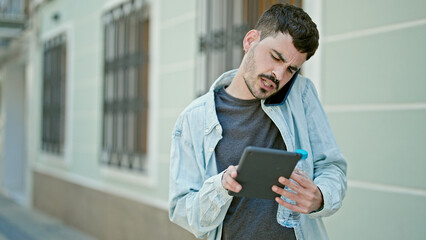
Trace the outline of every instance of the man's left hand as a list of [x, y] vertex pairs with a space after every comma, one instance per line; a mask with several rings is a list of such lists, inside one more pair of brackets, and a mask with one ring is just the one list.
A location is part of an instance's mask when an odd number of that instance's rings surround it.
[[286, 178], [282, 177], [279, 178], [279, 182], [292, 190], [297, 193], [286, 190], [275, 185], [271, 189], [276, 193], [296, 202], [296, 204], [291, 204], [278, 197], [277, 196], [275, 200], [281, 205], [293, 211], [301, 213], [306, 214], [319, 210], [323, 205], [323, 198], [322, 194], [320, 190], [312, 180], [295, 171], [292, 173], [291, 178], [294, 182]]

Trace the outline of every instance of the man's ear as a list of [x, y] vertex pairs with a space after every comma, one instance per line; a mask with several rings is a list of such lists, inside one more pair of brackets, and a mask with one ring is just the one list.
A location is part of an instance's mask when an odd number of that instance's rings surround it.
[[243, 47], [245, 52], [247, 53], [250, 48], [256, 43], [259, 42], [260, 36], [260, 31], [256, 30], [253, 29], [248, 32], [247, 33], [244, 38], [243, 43]]

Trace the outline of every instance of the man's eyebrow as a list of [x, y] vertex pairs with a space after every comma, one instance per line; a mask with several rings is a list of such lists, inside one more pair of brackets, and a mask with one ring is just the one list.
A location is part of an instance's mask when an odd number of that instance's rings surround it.
[[[278, 58], [282, 61], [284, 62], [288, 62], [287, 61], [282, 54], [277, 51], [274, 49], [271, 50], [276, 54], [277, 54]], [[289, 70], [290, 69], [294, 72], [298, 70], [298, 67], [296, 66], [289, 66]]]

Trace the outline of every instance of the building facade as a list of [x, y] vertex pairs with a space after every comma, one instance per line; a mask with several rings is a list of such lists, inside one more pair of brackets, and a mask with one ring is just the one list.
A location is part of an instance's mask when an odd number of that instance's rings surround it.
[[[0, 35], [2, 41], [8, 41], [0, 49], [1, 113], [2, 154], [0, 160], [0, 191], [21, 203], [47, 213], [99, 239], [194, 239], [192, 235], [169, 221], [167, 212], [169, 163], [171, 132], [178, 115], [190, 102], [205, 91], [219, 73], [237, 67], [242, 55], [241, 39], [260, 13], [274, 2], [290, 2], [304, 8], [318, 24], [321, 36], [319, 52], [302, 68], [302, 74], [314, 81], [339, 144], [348, 160], [348, 192], [341, 211], [325, 220], [331, 239], [423, 239], [426, 233], [422, 226], [426, 219], [426, 180], [423, 173], [426, 163], [419, 150], [426, 144], [426, 98], [423, 93], [426, 86], [424, 81], [426, 48], [422, 46], [426, 33], [426, 2], [414, 0], [409, 3], [398, 1], [364, 1], [310, 0], [297, 1], [207, 0], [52, 0], [22, 1], [0, 1], [0, 8], [14, 5], [27, 19], [20, 25], [14, 25], [18, 35]], [[0, 27], [11, 27], [10, 23], [2, 17]]]

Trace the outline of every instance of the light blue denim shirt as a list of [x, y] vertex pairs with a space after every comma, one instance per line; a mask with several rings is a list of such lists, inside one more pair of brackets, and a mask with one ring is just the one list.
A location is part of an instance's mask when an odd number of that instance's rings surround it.
[[[215, 149], [222, 136], [222, 129], [216, 114], [214, 98], [214, 91], [225, 85], [229, 85], [238, 70], [233, 70], [225, 73], [216, 80], [209, 92], [192, 102], [178, 118], [172, 136], [169, 196], [169, 214], [170, 220], [194, 234], [198, 238], [221, 240], [222, 224], [233, 197], [222, 187], [221, 180], [223, 172], [219, 173], [216, 166]], [[298, 75], [289, 91], [286, 99], [280, 104], [265, 104], [265, 99], [261, 102], [262, 108], [277, 126], [280, 131], [288, 150], [305, 149], [308, 153], [308, 158], [302, 168], [314, 181], [323, 194], [324, 204], [322, 210], [309, 214], [301, 214], [300, 223], [295, 229], [296, 239], [328, 239], [322, 218], [331, 215], [341, 207], [346, 190], [346, 162], [337, 145], [328, 122], [326, 115], [320, 103], [314, 86], [310, 80]], [[280, 205], [277, 214], [277, 222], [284, 226], [286, 215], [289, 211]]]

